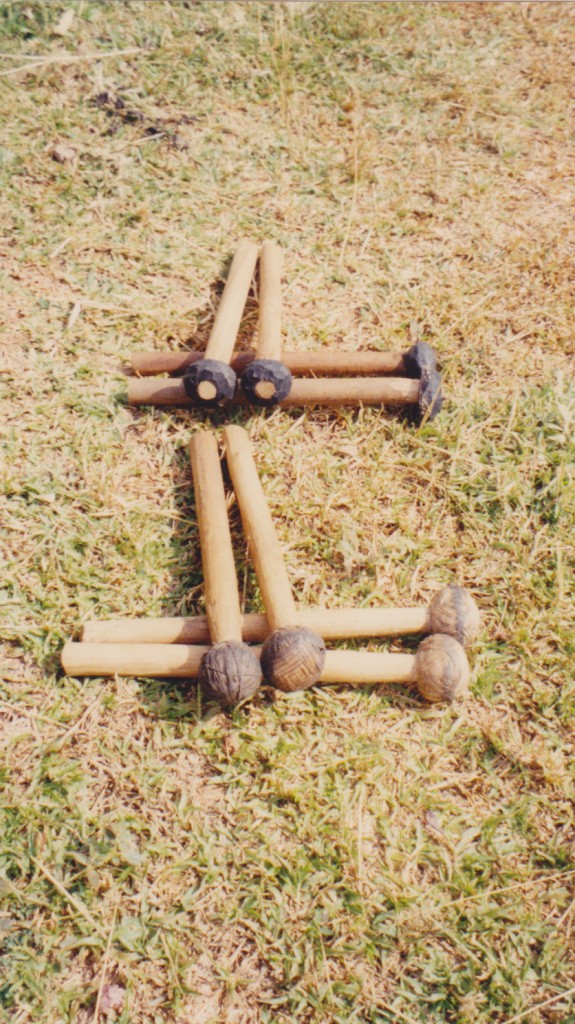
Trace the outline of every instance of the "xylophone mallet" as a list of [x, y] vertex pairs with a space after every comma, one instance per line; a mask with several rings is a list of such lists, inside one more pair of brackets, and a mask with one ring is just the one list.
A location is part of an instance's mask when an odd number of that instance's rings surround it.
[[262, 678], [260, 662], [252, 650], [242, 640], [242, 619], [221, 467], [216, 438], [212, 433], [205, 431], [194, 435], [190, 443], [190, 452], [205, 585], [206, 609], [212, 645], [203, 657], [199, 670], [199, 680], [204, 696], [218, 700], [224, 706], [234, 705], [252, 696], [258, 688]]
[[232, 399], [236, 389], [236, 374], [230, 364], [241, 320], [257, 260], [258, 251], [257, 244], [244, 240], [239, 243], [232, 262], [209, 338], [204, 357], [187, 368], [183, 378], [183, 386], [186, 395], [194, 404], [210, 408]]
[[[451, 584], [435, 594], [428, 606], [391, 608], [387, 607], [353, 608], [297, 607], [297, 624], [310, 628], [327, 640], [351, 638], [389, 637], [422, 633], [441, 633], [452, 636], [465, 647], [474, 641], [479, 631], [480, 623], [479, 610], [470, 592], [459, 585]], [[122, 618], [107, 620], [89, 620], [84, 623], [80, 636], [82, 641], [94, 643], [133, 643], [204, 644], [210, 642], [209, 627], [205, 616], [183, 617], [166, 617], [157, 618]], [[244, 641], [250, 643], [264, 641], [271, 631], [265, 613], [245, 613], [242, 619], [242, 634]]]
[[243, 428], [236, 426], [225, 426], [224, 433], [227, 462], [253, 559], [268, 621], [272, 632], [263, 645], [261, 662], [264, 678], [278, 688], [286, 691], [304, 689], [314, 684], [320, 676], [325, 656], [325, 645], [323, 639], [313, 631], [297, 625], [297, 613], [282, 553], [251, 451], [249, 437]]
[[[423, 641], [415, 654], [366, 652], [341, 650], [327, 651], [318, 681], [323, 683], [355, 685], [397, 683], [416, 687], [423, 698], [431, 702], [449, 702], [466, 695], [470, 676], [469, 665], [464, 650], [454, 638], [435, 633]], [[62, 666], [67, 675], [78, 677], [87, 676], [115, 676], [192, 678], [198, 675], [202, 661], [208, 651], [207, 647], [176, 644], [107, 644], [68, 642], [62, 650], [61, 659]], [[253, 648], [254, 654], [260, 653], [260, 648]]]

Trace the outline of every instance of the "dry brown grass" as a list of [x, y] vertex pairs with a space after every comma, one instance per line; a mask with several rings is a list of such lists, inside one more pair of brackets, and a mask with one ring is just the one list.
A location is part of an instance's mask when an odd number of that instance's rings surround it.
[[[16, 1024], [93, 1021], [99, 988], [114, 981], [126, 990], [122, 1024], [193, 1024], [442, 1022], [575, 1021], [572, 1006], [574, 902], [573, 450], [573, 61], [575, 4], [73, 4], [76, 22], [63, 40], [50, 32], [66, 5], [31, 2], [0, 7], [4, 70], [61, 47], [76, 55], [139, 46], [141, 55], [48, 66], [0, 79], [7, 128], [0, 152], [5, 355], [1, 371], [3, 464], [2, 606], [5, 653], [0, 709], [5, 755], [0, 890], [5, 976], [0, 982], [0, 1019]], [[457, 580], [472, 589], [484, 614], [484, 634], [473, 653], [473, 697], [452, 709], [429, 709], [404, 691], [325, 689], [275, 701], [265, 695], [231, 717], [202, 712], [195, 690], [146, 681], [64, 680], [57, 669], [60, 646], [87, 616], [193, 613], [202, 609], [202, 585], [186, 446], [201, 418], [178, 412], [128, 410], [121, 364], [135, 348], [176, 347], [207, 336], [223, 268], [237, 237], [274, 237], [285, 247], [285, 346], [406, 348], [414, 337], [429, 340], [441, 355], [449, 401], [442, 416], [418, 432], [385, 410], [256, 414], [248, 424], [299, 600], [332, 604], [425, 602], [444, 583]], [[241, 582], [249, 608], [260, 598], [234, 509], [232, 516]], [[103, 90], [126, 99], [132, 120], [92, 103]], [[53, 148], [66, 144], [76, 151], [69, 163], [54, 161]], [[249, 343], [253, 306], [242, 341]]]

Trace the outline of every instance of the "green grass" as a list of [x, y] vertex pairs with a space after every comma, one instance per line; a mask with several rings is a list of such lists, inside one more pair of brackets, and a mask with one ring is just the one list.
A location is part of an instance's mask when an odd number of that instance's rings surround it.
[[[266, 4], [35, 2], [0, 4], [0, 71], [11, 72], [39, 56], [53, 61], [1, 77], [0, 201], [4, 336], [0, 368], [2, 611], [0, 921], [0, 1022], [78, 1024], [107, 1019], [123, 1024], [396, 1024], [573, 1023], [575, 899], [573, 567], [574, 563], [573, 204], [573, 4]], [[469, 586], [481, 607], [484, 629], [473, 652], [472, 697], [447, 709], [427, 707], [403, 688], [327, 688], [275, 699], [267, 692], [227, 717], [201, 705], [194, 686], [143, 680], [67, 680], [59, 670], [60, 647], [89, 616], [193, 614], [203, 609], [203, 588], [186, 443], [207, 417], [126, 406], [123, 364], [134, 349], [175, 348], [207, 338], [226, 262], [240, 236], [276, 238], [285, 249], [285, 347], [403, 349], [422, 336], [440, 353], [448, 399], [443, 415], [418, 431], [388, 410], [278, 411], [246, 420], [299, 601], [335, 605], [424, 603], [446, 582]], [[241, 588], [248, 609], [262, 606], [235, 506], [231, 514]], [[105, 1017], [108, 985], [124, 989], [124, 1009]], [[70, 6], [76, 19], [64, 38], [51, 31]], [[248, 345], [257, 315], [252, 303], [242, 338]], [[135, 48], [141, 51], [92, 60], [93, 53]], [[73, 150], [64, 164], [53, 158], [62, 145]], [[65, 64], [62, 53], [89, 58]]]

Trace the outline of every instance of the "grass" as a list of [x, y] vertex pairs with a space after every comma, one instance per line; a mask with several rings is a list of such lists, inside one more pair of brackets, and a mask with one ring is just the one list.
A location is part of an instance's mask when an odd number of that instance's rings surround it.
[[[573, 1022], [575, 906], [573, 575], [575, 389], [572, 382], [573, 204], [573, 4], [264, 4], [36, 2], [0, 4], [0, 95], [6, 126], [0, 150], [3, 279], [2, 444], [2, 840], [0, 848], [0, 1020], [16, 1024], [115, 1020], [120, 1024], [331, 1024]], [[62, 644], [88, 616], [195, 613], [204, 604], [186, 445], [203, 416], [126, 408], [122, 364], [133, 350], [206, 342], [226, 260], [243, 234], [275, 238], [285, 247], [285, 346], [401, 349], [423, 336], [441, 355], [448, 401], [442, 416], [418, 431], [387, 410], [258, 412], [247, 421], [299, 601], [338, 605], [426, 602], [441, 585], [457, 580], [473, 590], [485, 625], [473, 655], [473, 697], [449, 709], [426, 707], [402, 688], [327, 688], [275, 699], [266, 693], [228, 717], [201, 706], [195, 688], [148, 680], [63, 679], [57, 663]], [[245, 606], [259, 608], [259, 595], [234, 507], [232, 523]], [[52, 30], [68, 7], [76, 17], [64, 38]], [[242, 337], [247, 345], [256, 319], [253, 304]], [[141, 49], [95, 61], [94, 52]], [[21, 71], [33, 56], [53, 60]], [[110, 985], [122, 996], [112, 1012]]]

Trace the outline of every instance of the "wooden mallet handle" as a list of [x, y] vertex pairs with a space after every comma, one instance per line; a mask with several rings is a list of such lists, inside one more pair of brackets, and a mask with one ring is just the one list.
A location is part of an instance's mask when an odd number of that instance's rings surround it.
[[255, 566], [267, 616], [272, 632], [265, 642], [262, 651], [262, 666], [264, 677], [276, 687], [286, 690], [304, 689], [318, 680], [325, 656], [325, 645], [322, 638], [313, 631], [297, 625], [297, 613], [282, 553], [253, 458], [249, 439], [245, 430], [237, 426], [228, 426], [224, 428], [227, 461]]
[[242, 619], [222, 475], [216, 437], [207, 431], [195, 434], [190, 443], [190, 452], [205, 585], [207, 619], [211, 638], [214, 645], [204, 657], [200, 668], [200, 682], [205, 695], [227, 705], [235, 704], [253, 695], [262, 681], [259, 661], [242, 641]]
[[282, 274], [283, 254], [281, 249], [274, 241], [267, 241], [263, 244], [260, 254], [259, 314], [256, 359], [280, 360], [282, 353], [281, 325], [282, 311], [281, 280]]
[[[327, 683], [342, 683], [351, 685], [393, 683], [415, 684], [422, 696], [431, 701], [449, 701], [465, 694], [469, 680], [469, 666], [463, 648], [452, 638], [436, 634], [423, 641], [415, 655], [346, 651], [328, 651], [318, 680]], [[102, 644], [70, 642], [64, 645], [61, 656], [62, 667], [67, 675], [78, 677], [87, 676], [126, 676], [192, 678], [198, 675], [201, 663], [209, 648], [176, 644]]]
[[257, 260], [258, 250], [256, 244], [244, 239], [237, 247], [221, 298], [203, 359], [189, 366], [184, 376], [184, 386], [188, 397], [196, 404], [212, 407], [233, 398], [236, 385], [236, 375], [230, 365], [231, 358]]
[[[462, 587], [453, 584], [436, 593], [429, 607], [379, 608], [297, 608], [297, 623], [317, 632], [325, 640], [352, 638], [390, 637], [428, 632], [439, 632], [453, 636], [465, 647], [477, 637], [480, 624], [479, 611], [470, 593]], [[121, 618], [110, 620], [89, 620], [82, 627], [80, 640], [95, 643], [157, 643], [204, 644], [209, 642], [210, 635], [206, 616], [195, 617]], [[264, 641], [271, 631], [266, 615], [259, 613], [246, 613], [242, 620], [242, 634], [244, 641], [250, 643]]]
[[291, 373], [281, 360], [281, 323], [282, 301], [281, 296], [282, 250], [276, 243], [267, 240], [262, 247], [260, 258], [259, 317], [256, 359], [248, 365], [240, 379], [241, 387], [248, 401], [259, 406], [270, 407], [277, 405], [280, 400], [286, 398], [290, 391], [292, 382]]
[[[316, 351], [282, 351], [281, 361], [295, 377], [313, 375], [321, 377], [402, 375], [406, 373], [406, 357], [404, 353], [369, 351], [336, 351], [325, 349]], [[204, 358], [204, 352], [190, 350], [182, 352], [136, 352], [131, 356], [130, 367], [134, 375], [146, 377], [165, 373], [176, 376], [183, 374], [188, 366]], [[231, 366], [238, 374], [243, 372], [249, 364], [258, 358], [257, 351], [235, 353], [231, 361]]]
[[295, 604], [281, 548], [253, 458], [249, 438], [244, 428], [229, 424], [223, 431], [226, 459], [240, 511], [264, 604], [267, 618], [272, 631], [283, 626], [295, 624], [297, 617]]
[[[289, 396], [278, 403], [281, 408], [299, 407], [309, 405], [332, 407], [388, 404], [397, 405], [418, 405], [421, 391], [421, 382], [416, 379], [387, 377], [389, 378], [294, 379]], [[181, 380], [164, 380], [131, 378], [128, 382], [128, 403], [132, 405], [153, 405], [163, 407], [189, 407], [196, 403], [187, 395]], [[235, 401], [245, 403], [245, 398], [238, 394]]]
[[190, 442], [190, 454], [204, 578], [206, 613], [211, 641], [215, 644], [225, 641], [242, 642], [242, 616], [239, 599], [236, 572], [217, 442], [215, 434], [205, 431], [194, 435]]

